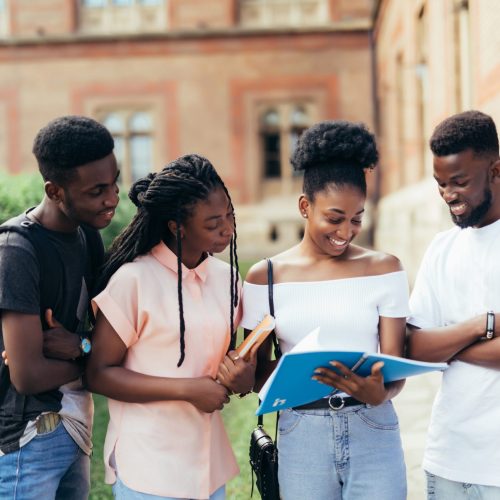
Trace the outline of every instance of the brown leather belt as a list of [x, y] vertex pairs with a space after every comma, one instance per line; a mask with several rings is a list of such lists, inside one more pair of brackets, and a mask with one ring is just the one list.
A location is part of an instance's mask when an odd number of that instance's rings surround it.
[[36, 423], [37, 434], [44, 434], [53, 431], [57, 426], [61, 420], [61, 416], [57, 413], [51, 412], [50, 413], [42, 414], [37, 418]]

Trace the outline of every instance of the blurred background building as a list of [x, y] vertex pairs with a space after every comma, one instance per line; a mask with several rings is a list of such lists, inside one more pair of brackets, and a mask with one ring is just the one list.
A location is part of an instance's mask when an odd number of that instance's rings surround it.
[[427, 141], [435, 124], [449, 114], [474, 107], [491, 114], [500, 125], [500, 2], [496, 0], [195, 0], [0, 0], [0, 169], [14, 174], [37, 168], [31, 153], [32, 140], [39, 128], [54, 117], [66, 114], [88, 114], [105, 124], [113, 132], [124, 186], [182, 154], [195, 152], [208, 156], [227, 183], [237, 207], [239, 246], [241, 258], [256, 258], [273, 253], [300, 240], [302, 225], [296, 205], [302, 179], [292, 172], [288, 159], [301, 132], [312, 123], [327, 119], [361, 120], [377, 133], [381, 152], [380, 168], [369, 174], [369, 216], [365, 223], [364, 242], [400, 256], [412, 277], [423, 250], [434, 233], [449, 224], [449, 218], [433, 184]]
[[437, 186], [432, 177], [432, 157], [427, 143], [436, 124], [449, 115], [469, 109], [478, 109], [491, 115], [500, 130], [500, 2], [495, 0], [383, 0], [377, 2], [373, 32], [376, 62], [376, 119], [381, 158], [375, 237], [376, 246], [401, 257], [412, 280], [424, 250], [432, 237], [437, 231], [451, 226], [448, 210], [438, 195]]

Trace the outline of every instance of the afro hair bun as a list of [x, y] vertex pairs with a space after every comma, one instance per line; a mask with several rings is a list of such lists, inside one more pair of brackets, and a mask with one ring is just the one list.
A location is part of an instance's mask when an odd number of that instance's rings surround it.
[[295, 170], [306, 170], [311, 167], [326, 164], [344, 165], [348, 167], [356, 167], [361, 169], [374, 167], [378, 160], [378, 153], [374, 136], [363, 124], [340, 121], [326, 121], [313, 125], [303, 133], [298, 142], [297, 147], [292, 156], [291, 162]]

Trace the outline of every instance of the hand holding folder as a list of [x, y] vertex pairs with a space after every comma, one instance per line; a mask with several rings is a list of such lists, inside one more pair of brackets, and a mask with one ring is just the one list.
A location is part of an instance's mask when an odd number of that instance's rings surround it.
[[[262, 388], [259, 394], [259, 398], [262, 402], [258, 410], [257, 415], [276, 411], [305, 404], [327, 396], [332, 393], [332, 388], [312, 379], [315, 370], [322, 366], [331, 368], [330, 361], [336, 361], [340, 362], [360, 376], [367, 376], [371, 374], [372, 365], [383, 360], [382, 372], [385, 383], [432, 371], [443, 371], [449, 366], [445, 363], [433, 363], [423, 362], [377, 353], [369, 353], [358, 351], [337, 351], [330, 349], [320, 348], [316, 345], [312, 350], [301, 349], [285, 353], [281, 358], [276, 368]], [[318, 337], [318, 329], [309, 334], [314, 341]], [[315, 342], [309, 344], [314, 346]]]

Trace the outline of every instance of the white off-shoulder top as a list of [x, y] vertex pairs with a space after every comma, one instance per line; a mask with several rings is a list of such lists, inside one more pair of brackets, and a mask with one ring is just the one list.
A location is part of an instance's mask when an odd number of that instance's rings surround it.
[[[379, 344], [378, 329], [379, 317], [407, 317], [409, 313], [408, 303], [409, 297], [409, 290], [406, 272], [400, 271], [379, 275], [355, 277], [351, 278], [309, 282], [290, 282], [274, 284], [274, 302], [277, 334], [282, 352], [286, 353], [315, 328], [320, 327], [320, 335], [331, 350], [353, 350], [367, 352], [377, 352]], [[245, 282], [243, 288], [243, 318], [240, 325], [249, 330], [253, 329], [269, 311], [268, 294], [268, 285], [257, 285]]]

